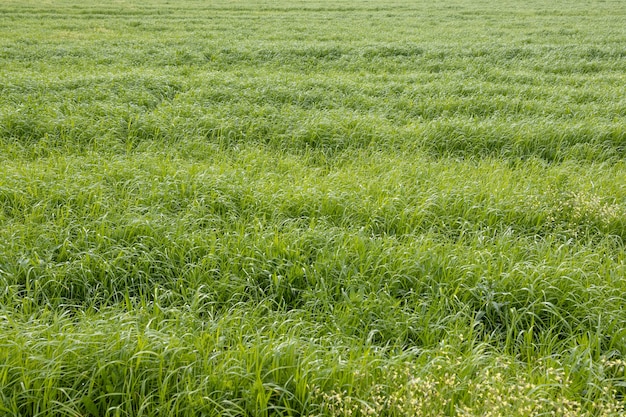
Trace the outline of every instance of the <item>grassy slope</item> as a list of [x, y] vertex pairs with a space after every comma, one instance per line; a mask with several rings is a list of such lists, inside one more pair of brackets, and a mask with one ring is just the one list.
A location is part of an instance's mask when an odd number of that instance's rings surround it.
[[12, 415], [349, 415], [535, 415], [619, 414], [624, 401], [626, 234], [626, 48], [625, 14], [619, 2], [451, 2], [434, 6], [426, 2], [259, 3], [143, 2], [90, 3], [8, 1], [0, 5], [0, 406], [0, 411]]

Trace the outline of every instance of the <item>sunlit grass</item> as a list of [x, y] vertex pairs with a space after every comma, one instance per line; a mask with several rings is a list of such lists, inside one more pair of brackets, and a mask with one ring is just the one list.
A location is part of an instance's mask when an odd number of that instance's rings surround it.
[[42, 4], [19, 0], [0, 5], [0, 307], [0, 414], [19, 416], [184, 416], [301, 415], [616, 416], [624, 413], [626, 178], [625, 153], [626, 31], [620, 2], [562, 3], [527, 2], [381, 3], [118, 2], [105, 5], [64, 1]]

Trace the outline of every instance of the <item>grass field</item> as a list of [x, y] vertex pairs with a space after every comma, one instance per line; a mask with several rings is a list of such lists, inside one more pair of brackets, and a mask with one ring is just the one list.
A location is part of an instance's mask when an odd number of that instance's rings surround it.
[[619, 416], [626, 412], [626, 10], [622, 1], [395, 1], [147, 1], [5, 0], [0, 3], [0, 416]]

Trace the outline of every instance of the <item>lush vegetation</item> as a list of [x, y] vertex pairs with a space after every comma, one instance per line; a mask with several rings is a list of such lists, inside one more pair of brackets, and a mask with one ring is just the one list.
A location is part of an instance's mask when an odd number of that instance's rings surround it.
[[275, 2], [129, 1], [101, 2], [5, 0], [0, 5], [0, 414], [11, 416], [366, 416], [438, 416], [621, 415], [625, 408], [626, 318], [626, 12], [621, 1], [363, 1]]

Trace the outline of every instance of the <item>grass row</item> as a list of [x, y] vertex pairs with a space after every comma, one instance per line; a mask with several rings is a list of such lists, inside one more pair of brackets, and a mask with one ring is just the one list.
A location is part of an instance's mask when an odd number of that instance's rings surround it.
[[[558, 355], [551, 354], [532, 364], [511, 360], [494, 351], [490, 343], [479, 343], [462, 333], [450, 335], [440, 347], [424, 350], [418, 347], [403, 351], [394, 348], [354, 342], [336, 330], [329, 332], [329, 322], [313, 321], [307, 312], [295, 311], [286, 317], [263, 304], [254, 307], [234, 305], [226, 315], [198, 317], [187, 310], [162, 308], [156, 303], [129, 314], [117, 311], [103, 311], [97, 317], [81, 315], [76, 317], [43, 313], [26, 321], [9, 320], [3, 323], [2, 358], [5, 365], [0, 376], [3, 386], [0, 408], [10, 415], [298, 415], [546, 415], [618, 415], [623, 409], [614, 396], [624, 375], [624, 362], [609, 355], [596, 357], [596, 341], [592, 336], [580, 336], [573, 349]], [[529, 339], [528, 332], [519, 337]]]
[[89, 147], [96, 149], [114, 148], [123, 151], [148, 143], [175, 144], [182, 141], [208, 141], [223, 147], [252, 143], [301, 153], [313, 148], [330, 155], [347, 149], [424, 150], [434, 156], [525, 158], [539, 157], [550, 161], [576, 160], [613, 162], [623, 159], [626, 140], [623, 119], [626, 107], [615, 84], [619, 77], [598, 84], [586, 80], [581, 87], [565, 87], [561, 81], [556, 87], [536, 86], [521, 86], [468, 79], [463, 75], [425, 81], [417, 77], [382, 77], [370, 75], [347, 81], [351, 73], [325, 76], [320, 79], [288, 74], [261, 77], [251, 74], [234, 78], [230, 73], [211, 73], [188, 78], [185, 86], [174, 76], [137, 74], [90, 77], [83, 80], [29, 82], [29, 87], [5, 88], [1, 135], [6, 146], [16, 142], [38, 152]]

